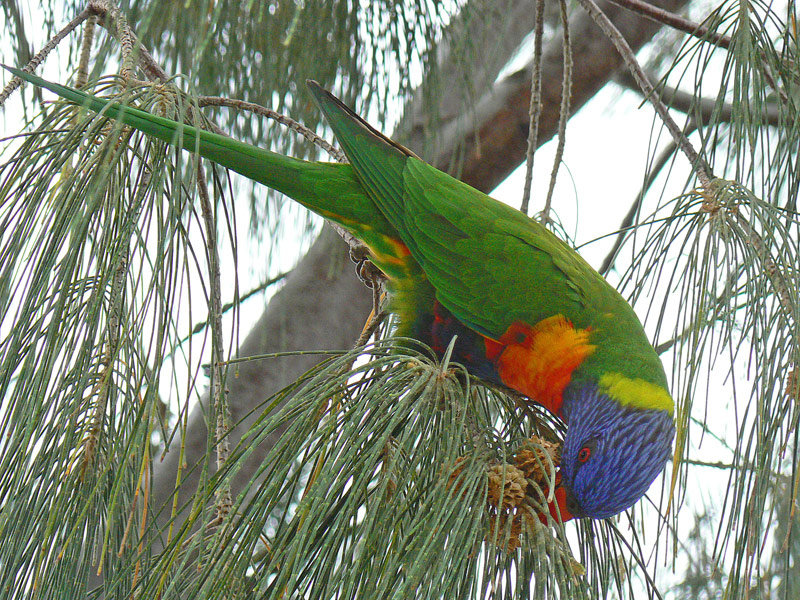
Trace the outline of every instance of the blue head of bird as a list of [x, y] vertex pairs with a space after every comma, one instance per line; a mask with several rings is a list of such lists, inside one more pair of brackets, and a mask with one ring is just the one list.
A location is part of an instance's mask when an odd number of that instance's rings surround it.
[[592, 386], [569, 385], [564, 392], [563, 414], [568, 425], [560, 463], [561, 481], [566, 493], [566, 508], [574, 517], [607, 518], [626, 510], [641, 498], [664, 468], [670, 456], [675, 429], [670, 411], [657, 409], [642, 409], [623, 405]]

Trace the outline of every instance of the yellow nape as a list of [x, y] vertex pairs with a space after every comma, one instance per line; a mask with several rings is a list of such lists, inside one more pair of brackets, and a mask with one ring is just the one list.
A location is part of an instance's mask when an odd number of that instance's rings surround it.
[[674, 412], [674, 402], [667, 390], [660, 386], [638, 378], [629, 378], [619, 373], [612, 372], [602, 376], [599, 381], [599, 391], [609, 396], [624, 406], [631, 406], [642, 409], [650, 409], [667, 410], [671, 416]]

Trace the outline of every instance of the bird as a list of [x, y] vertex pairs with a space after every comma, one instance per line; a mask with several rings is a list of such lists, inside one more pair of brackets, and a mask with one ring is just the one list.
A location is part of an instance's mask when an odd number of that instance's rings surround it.
[[560, 239], [538, 221], [431, 166], [408, 149], [379, 132], [318, 83], [308, 80], [308, 88], [348, 159], [349, 163], [311, 162], [289, 157], [42, 79], [9, 66], [10, 71], [25, 80], [161, 140], [187, 149], [286, 195], [348, 231], [368, 248], [370, 261], [386, 276], [390, 310], [398, 316], [397, 334], [421, 341], [441, 356], [449, 349], [451, 358], [478, 379], [513, 390], [564, 420], [566, 427], [559, 468], [560, 479], [550, 511], [563, 521], [575, 518], [604, 519], [620, 513], [639, 501], [670, 460], [675, 433], [674, 405], [663, 366], [630, 304], [569, 245]]

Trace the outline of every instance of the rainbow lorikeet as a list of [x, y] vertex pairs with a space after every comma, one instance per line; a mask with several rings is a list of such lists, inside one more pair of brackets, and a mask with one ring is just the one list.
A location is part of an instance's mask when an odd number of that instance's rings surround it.
[[182, 145], [219, 164], [286, 194], [311, 210], [347, 229], [370, 249], [372, 262], [388, 277], [392, 310], [399, 315], [400, 334], [418, 339], [442, 354], [456, 335], [452, 357], [478, 378], [511, 388], [563, 418], [568, 425], [560, 462], [561, 484], [555, 496], [561, 518], [581, 517], [606, 518], [625, 510], [641, 498], [669, 459], [674, 435], [673, 404], [662, 365], [629, 303], [573, 250], [537, 222], [423, 162], [410, 151], [379, 133], [317, 83], [308, 84], [351, 164], [335, 164], [294, 159], [93, 96], [11, 69], [19, 77], [169, 143]]

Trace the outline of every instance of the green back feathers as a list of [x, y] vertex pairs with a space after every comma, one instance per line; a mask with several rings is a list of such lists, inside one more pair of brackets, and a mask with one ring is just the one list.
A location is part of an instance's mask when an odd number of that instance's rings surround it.
[[[318, 106], [325, 116], [337, 139], [354, 168], [360, 181], [367, 193], [375, 202], [379, 209], [395, 227], [402, 226], [405, 209], [404, 176], [406, 162], [413, 153], [388, 138], [370, 126], [337, 98], [313, 81], [307, 81], [308, 86]], [[415, 242], [406, 236], [400, 235], [407, 247]]]
[[[532, 325], [561, 313], [577, 327], [591, 330], [591, 342], [598, 347], [575, 372], [575, 378], [598, 383], [603, 375], [616, 374], [632, 382], [641, 381], [651, 385], [641, 402], [662, 408], [670, 400], [663, 368], [633, 310], [621, 296], [572, 249], [536, 221], [417, 159], [413, 154], [376, 131], [331, 94], [312, 82], [311, 90], [369, 195], [397, 232], [434, 287], [436, 298], [465, 325], [496, 341], [515, 321]], [[620, 385], [618, 377], [611, 388], [623, 403], [637, 403], [636, 394], [626, 393], [635, 387]]]

